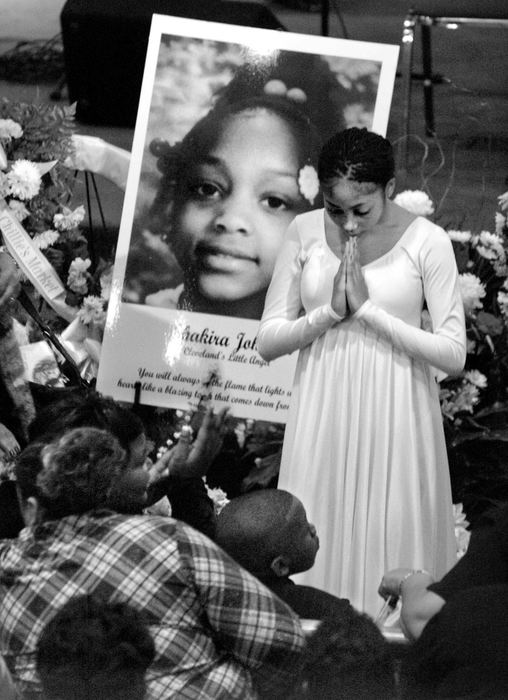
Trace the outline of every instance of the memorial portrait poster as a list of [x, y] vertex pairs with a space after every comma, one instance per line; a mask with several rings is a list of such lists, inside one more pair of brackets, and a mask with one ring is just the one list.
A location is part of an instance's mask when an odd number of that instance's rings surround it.
[[332, 38], [155, 15], [151, 27], [114, 269], [113, 280], [97, 384], [98, 391], [131, 403], [137, 387], [141, 404], [186, 410], [205, 399], [218, 408], [227, 404], [234, 416], [285, 423], [297, 353], [267, 363], [257, 354], [256, 335], [273, 267], [288, 225], [297, 214], [322, 206], [316, 175], [316, 158], [324, 141], [337, 131], [350, 126], [365, 127], [384, 135], [387, 127], [398, 56], [398, 46]]

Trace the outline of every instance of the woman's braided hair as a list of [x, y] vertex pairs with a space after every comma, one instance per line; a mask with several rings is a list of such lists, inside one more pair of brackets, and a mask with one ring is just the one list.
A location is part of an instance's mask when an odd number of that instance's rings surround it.
[[318, 176], [321, 183], [339, 176], [357, 182], [365, 182], [374, 183], [383, 187], [394, 177], [395, 167], [392, 145], [388, 140], [381, 136], [364, 128], [353, 127], [334, 134], [322, 147], [318, 162]]

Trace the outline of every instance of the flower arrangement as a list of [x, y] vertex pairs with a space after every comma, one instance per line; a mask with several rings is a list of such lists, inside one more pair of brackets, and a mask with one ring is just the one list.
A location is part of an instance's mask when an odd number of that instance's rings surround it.
[[[19, 103], [3, 99], [0, 103], [0, 202], [22, 226], [30, 238], [34, 248], [42, 252], [60, 278], [65, 289], [65, 306], [70, 309], [68, 317], [74, 317], [85, 324], [94, 324], [103, 328], [109, 288], [106, 271], [112, 264], [102, 260], [93, 260], [89, 252], [89, 244], [83, 230], [85, 208], [81, 205], [73, 209], [68, 206], [72, 198], [75, 176], [69, 165], [73, 155], [74, 107]], [[43, 305], [45, 319], [56, 332], [61, 331], [68, 321], [63, 321], [47, 303]]]
[[[447, 231], [453, 246], [459, 273], [459, 283], [465, 311], [467, 338], [467, 357], [464, 371], [458, 377], [445, 379], [440, 385], [440, 400], [447, 441], [455, 500], [465, 500], [465, 507], [483, 509], [496, 500], [508, 500], [508, 464], [504, 464], [508, 433], [508, 192], [498, 198], [498, 210], [493, 217], [493, 231]], [[428, 216], [434, 211], [430, 198], [422, 191], [407, 191], [398, 195], [394, 201], [417, 214]]]

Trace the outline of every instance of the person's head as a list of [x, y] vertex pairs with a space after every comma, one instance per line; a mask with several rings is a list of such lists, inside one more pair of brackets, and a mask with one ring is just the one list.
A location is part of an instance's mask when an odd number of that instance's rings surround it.
[[44, 628], [38, 642], [36, 664], [46, 700], [141, 700], [146, 696], [145, 674], [155, 655], [154, 643], [142, 615], [136, 610], [124, 603], [104, 603], [91, 596], [79, 596], [71, 600], [57, 612]]
[[[300, 189], [299, 178], [304, 165], [316, 164], [318, 140], [310, 121], [296, 105], [286, 98], [267, 95], [248, 99], [214, 109], [193, 127], [181, 143], [159, 158], [159, 166], [164, 173], [153, 208], [160, 221], [166, 217], [165, 234], [184, 274], [186, 295], [190, 310], [260, 318], [266, 292], [285, 231], [295, 215], [310, 208], [313, 197], [306, 198]], [[160, 155], [162, 145], [156, 144], [153, 151]]]
[[322, 147], [318, 163], [318, 175], [323, 195], [325, 209], [331, 221], [348, 236], [358, 236], [380, 223], [385, 212], [386, 202], [393, 192], [395, 168], [393, 150], [389, 141], [383, 137], [364, 128], [353, 127], [339, 132], [330, 138]]
[[351, 608], [349, 612], [338, 618], [325, 619], [309, 638], [304, 652], [294, 700], [313, 700], [318, 697], [322, 700], [393, 700], [396, 696], [396, 679], [393, 653], [378, 627], [370, 617]]
[[283, 577], [310, 569], [313, 565], [319, 546], [319, 541], [314, 526], [308, 523], [304, 507], [300, 501], [288, 492], [280, 489], [262, 489], [244, 494], [233, 499], [222, 509], [217, 519], [216, 532], [216, 539], [219, 545], [242, 566], [260, 578]]
[[114, 508], [117, 486], [122, 474], [127, 468], [127, 455], [117, 440], [110, 432], [96, 428], [85, 427], [72, 429], [46, 442], [32, 443], [19, 455], [15, 468], [16, 478], [22, 503], [35, 499], [44, 519], [57, 519], [74, 514], [81, 514], [91, 510], [106, 508]]
[[127, 467], [119, 476], [115, 489], [114, 507], [121, 512], [136, 512], [145, 504], [148, 475], [145, 464], [152, 446], [146, 435], [144, 423], [134, 412], [120, 405], [112, 399], [92, 390], [70, 390], [56, 401], [39, 411], [29, 429], [30, 441], [45, 442], [72, 428], [89, 426], [110, 431], [117, 439], [127, 454]]

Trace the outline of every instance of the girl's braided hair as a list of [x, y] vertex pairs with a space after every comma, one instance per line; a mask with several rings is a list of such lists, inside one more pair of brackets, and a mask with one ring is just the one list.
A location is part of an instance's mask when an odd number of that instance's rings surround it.
[[321, 183], [341, 176], [356, 182], [365, 182], [374, 183], [383, 187], [394, 177], [395, 167], [393, 151], [391, 143], [385, 138], [364, 128], [353, 127], [337, 133], [328, 140], [322, 148], [318, 161], [318, 176]]

